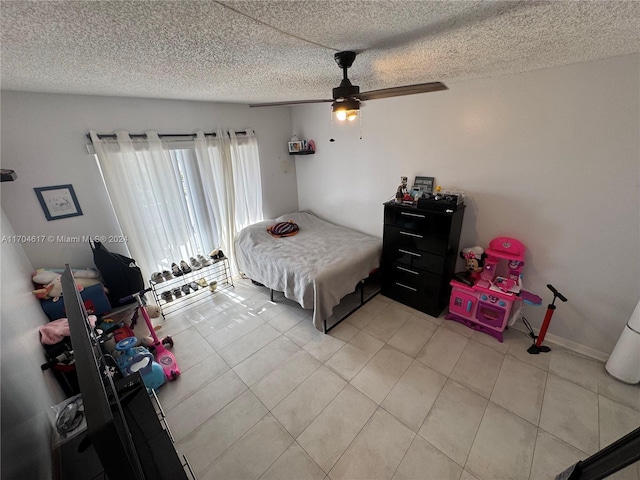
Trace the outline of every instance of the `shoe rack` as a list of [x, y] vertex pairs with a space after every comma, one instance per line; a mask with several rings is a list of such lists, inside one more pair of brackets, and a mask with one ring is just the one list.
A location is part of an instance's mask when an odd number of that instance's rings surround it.
[[[191, 272], [159, 282], [149, 281], [154, 298], [161, 311], [163, 317], [190, 305], [209, 299], [223, 289], [229, 288], [234, 286], [232, 281], [228, 257], [217, 260], [211, 260], [212, 264], [196, 270], [192, 268]], [[204, 279], [207, 286], [198, 285], [198, 279]], [[209, 286], [214, 281], [218, 283], [213, 292]], [[176, 296], [172, 293], [176, 288], [181, 290], [180, 296]], [[198, 288], [194, 290], [190, 285], [195, 282]], [[165, 292], [171, 292], [170, 300]], [[188, 285], [188, 293], [185, 293]]]

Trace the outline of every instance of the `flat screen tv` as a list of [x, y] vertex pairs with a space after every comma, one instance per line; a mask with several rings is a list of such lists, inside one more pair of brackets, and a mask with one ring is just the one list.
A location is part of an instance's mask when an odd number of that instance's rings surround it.
[[113, 374], [114, 370], [110, 365], [115, 365], [104, 352], [101, 343], [97, 340], [68, 264], [61, 278], [63, 294], [73, 350], [79, 387], [83, 399], [84, 411], [87, 423], [87, 435], [109, 479], [143, 480], [146, 478], [137, 453], [114, 382]]

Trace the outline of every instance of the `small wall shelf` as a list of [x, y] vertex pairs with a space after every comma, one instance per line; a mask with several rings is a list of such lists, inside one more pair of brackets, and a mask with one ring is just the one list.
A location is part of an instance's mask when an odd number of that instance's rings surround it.
[[301, 151], [297, 152], [290, 152], [289, 155], [310, 155], [315, 154], [315, 151]]
[[294, 136], [290, 142], [288, 142], [288, 151], [289, 155], [309, 155], [315, 153], [315, 143], [312, 139], [307, 139], [299, 140]]

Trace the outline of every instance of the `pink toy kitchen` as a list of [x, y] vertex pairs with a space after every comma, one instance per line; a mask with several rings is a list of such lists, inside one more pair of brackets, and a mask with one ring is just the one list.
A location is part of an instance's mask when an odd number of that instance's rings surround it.
[[[508, 323], [513, 323], [520, 314], [523, 303], [540, 306], [542, 298], [522, 289], [522, 272], [525, 256], [525, 246], [516, 239], [508, 237], [499, 237], [492, 240], [483, 254], [484, 266], [480, 272], [472, 273], [467, 284], [455, 279], [451, 281], [452, 290], [449, 305], [449, 314], [444, 318], [459, 322], [473, 329], [492, 335], [502, 343], [503, 333]], [[474, 258], [474, 253], [470, 252], [462, 258]]]

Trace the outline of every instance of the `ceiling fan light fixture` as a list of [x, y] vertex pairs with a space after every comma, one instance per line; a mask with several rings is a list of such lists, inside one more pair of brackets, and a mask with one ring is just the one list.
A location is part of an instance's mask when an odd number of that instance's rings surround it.
[[332, 99], [305, 100], [251, 104], [250, 107], [273, 106], [285, 106], [303, 104], [332, 102], [331, 122], [333, 126], [333, 118], [341, 122], [345, 120], [353, 121], [361, 117], [360, 109], [361, 103], [371, 100], [440, 91], [449, 89], [440, 82], [433, 82], [400, 86], [360, 92], [360, 87], [352, 84], [348, 77], [348, 70], [352, 65], [357, 55], [354, 51], [342, 51], [335, 53], [334, 58], [339, 68], [343, 69], [343, 78], [339, 86], [332, 89]]
[[360, 108], [360, 102], [356, 99], [349, 99], [345, 100], [338, 100], [332, 103], [332, 110], [335, 115], [337, 120], [342, 121], [346, 120], [353, 121], [357, 118]]

